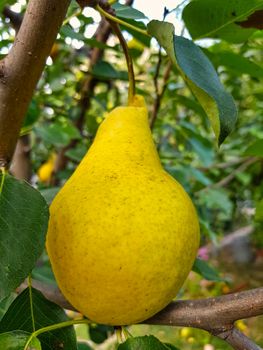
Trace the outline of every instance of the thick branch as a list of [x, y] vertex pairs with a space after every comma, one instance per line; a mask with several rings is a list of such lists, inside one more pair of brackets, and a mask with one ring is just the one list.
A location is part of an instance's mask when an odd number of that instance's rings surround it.
[[[263, 287], [213, 298], [190, 300], [178, 300], [171, 303], [164, 309], [149, 319], [143, 322], [144, 324], [178, 326], [191, 327], [202, 329], [207, 331], [213, 335], [226, 341], [236, 350], [258, 350], [262, 349], [255, 344], [242, 333], [237, 330], [234, 326], [234, 322], [241, 319], [258, 316], [263, 314]], [[65, 300], [60, 291], [56, 288], [37, 281], [33, 281], [33, 287], [40, 290], [48, 299], [67, 309], [76, 310], [73, 306]], [[27, 284], [25, 283], [19, 287], [18, 293], [26, 288]]]
[[21, 26], [10, 53], [0, 62], [0, 165], [5, 166], [9, 163], [12, 157], [19, 134], [22, 122], [33, 94], [35, 87], [44, 68], [46, 60], [50, 52], [52, 45], [56, 38], [59, 29], [65, 16], [70, 0], [62, 0], [58, 1], [50, 0], [44, 0], [38, 1], [30, 0]]
[[179, 300], [171, 303], [163, 310], [150, 319], [146, 321], [146, 323], [164, 325], [185, 326], [199, 328], [209, 331], [213, 330], [213, 333], [217, 332], [220, 333], [232, 327], [233, 323], [237, 320], [256, 316], [263, 314], [263, 287], [250, 290], [218, 297], [193, 300]]

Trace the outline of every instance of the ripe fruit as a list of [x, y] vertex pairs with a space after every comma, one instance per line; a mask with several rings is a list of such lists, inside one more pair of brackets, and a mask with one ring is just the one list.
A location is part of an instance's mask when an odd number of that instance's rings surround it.
[[37, 174], [39, 178], [40, 181], [43, 182], [49, 183], [52, 177], [52, 176], [54, 169], [56, 158], [56, 156], [53, 152], [50, 157], [45, 163], [41, 165], [37, 172]]
[[166, 306], [175, 296], [190, 271], [196, 255], [199, 243], [199, 228], [197, 215], [190, 199], [184, 190], [162, 167], [152, 139], [148, 123], [146, 106], [142, 96], [135, 96], [133, 106], [115, 108], [106, 118], [100, 126], [93, 144], [76, 170], [56, 197], [51, 206], [51, 214], [47, 239], [47, 249], [59, 287], [71, 304], [94, 322], [112, 325], [122, 325], [140, 322], [148, 318]]

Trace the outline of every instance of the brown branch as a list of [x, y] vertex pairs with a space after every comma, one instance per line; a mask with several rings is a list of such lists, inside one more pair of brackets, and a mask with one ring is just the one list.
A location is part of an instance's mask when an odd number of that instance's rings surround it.
[[213, 187], [223, 187], [225, 186], [235, 178], [236, 174], [237, 174], [245, 170], [251, 165], [259, 160], [259, 157], [253, 157], [246, 159], [241, 165], [234, 170], [227, 176], [226, 177], [215, 184], [213, 184]]
[[234, 327], [231, 329], [216, 335], [217, 337], [222, 339], [224, 340], [231, 345], [234, 349], [239, 350], [262, 350], [262, 348], [257, 345], [241, 332]]
[[[250, 340], [242, 333], [235, 329], [234, 324], [237, 320], [258, 316], [263, 314], [263, 287], [217, 297], [192, 300], [178, 300], [171, 303], [164, 309], [149, 319], [143, 322], [145, 324], [190, 327], [202, 329], [207, 331], [213, 335], [225, 340], [237, 350], [259, 350], [260, 348]], [[52, 286], [37, 281], [33, 281], [33, 287], [39, 290], [50, 300], [67, 309], [76, 310], [71, 304], [67, 302], [59, 290]], [[19, 287], [18, 292], [22, 292], [28, 285], [25, 283]]]
[[35, 87], [44, 68], [46, 60], [50, 52], [52, 46], [66, 13], [70, 0], [62, 0], [58, 1], [48, 0], [44, 0], [38, 1], [30, 0], [22, 23], [10, 53], [0, 62], [0, 165], [4, 167], [8, 165], [12, 157], [19, 134], [22, 122], [33, 94]]

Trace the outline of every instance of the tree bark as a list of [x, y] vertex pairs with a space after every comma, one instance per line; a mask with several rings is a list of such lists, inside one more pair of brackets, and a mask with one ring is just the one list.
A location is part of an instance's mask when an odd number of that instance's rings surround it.
[[44, 68], [46, 61], [66, 13], [70, 0], [44, 0], [38, 1], [34, 0], [30, 0], [22, 23], [19, 31], [15, 39], [14, 44], [9, 53], [4, 59], [0, 61], [0, 167], [6, 167], [10, 163], [16, 144], [21, 126], [36, 85]]

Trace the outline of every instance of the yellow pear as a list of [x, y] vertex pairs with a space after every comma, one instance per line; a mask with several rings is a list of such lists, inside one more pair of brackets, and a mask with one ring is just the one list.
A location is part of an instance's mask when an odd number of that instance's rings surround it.
[[50, 209], [50, 220], [47, 238], [47, 249], [58, 285], [66, 298], [74, 307], [94, 322], [111, 325], [126, 325], [140, 322], [152, 316], [166, 306], [176, 295], [190, 271], [196, 255], [199, 243], [199, 225], [195, 209], [189, 197], [180, 184], [163, 169], [149, 129], [147, 111], [144, 100], [141, 96], [135, 96], [133, 105], [126, 107], [118, 107], [111, 111], [99, 127], [95, 140], [77, 169], [54, 199]]

